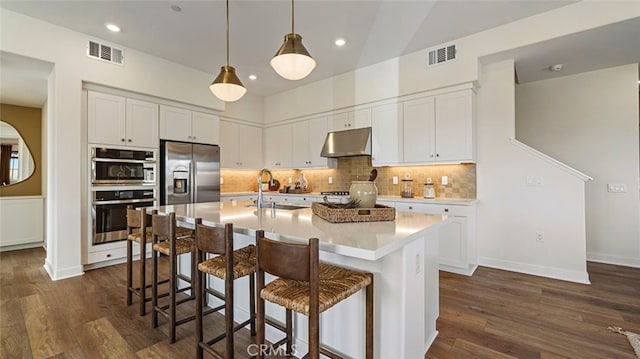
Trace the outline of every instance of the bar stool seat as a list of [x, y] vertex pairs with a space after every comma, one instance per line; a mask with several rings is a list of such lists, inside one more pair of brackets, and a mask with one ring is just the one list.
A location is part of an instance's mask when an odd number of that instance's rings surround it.
[[[185, 238], [176, 238], [176, 250], [175, 255], [179, 255], [187, 253], [195, 252], [195, 245], [193, 237], [187, 237]], [[170, 247], [170, 241], [165, 240], [157, 243], [153, 244], [153, 250], [168, 256], [170, 255], [171, 248]]]
[[[232, 277], [234, 280], [255, 273], [256, 259], [255, 245], [250, 245], [233, 251], [233, 275]], [[204, 261], [198, 264], [198, 270], [224, 280], [227, 275], [225, 257], [221, 255]]]
[[[176, 227], [176, 236], [179, 238], [193, 236], [193, 230], [186, 228], [180, 227]], [[128, 240], [130, 240], [139, 243], [141, 242], [142, 232], [138, 229], [132, 233], [128, 235]], [[146, 243], [152, 243], [152, 227], [147, 227], [145, 235], [145, 239]], [[166, 240], [166, 238], [163, 239]]]
[[[321, 313], [332, 307], [336, 304], [365, 288], [372, 283], [371, 277], [364, 273], [324, 263], [319, 263], [319, 312]], [[261, 298], [307, 316], [309, 316], [310, 282], [278, 278], [266, 285], [260, 294]]]

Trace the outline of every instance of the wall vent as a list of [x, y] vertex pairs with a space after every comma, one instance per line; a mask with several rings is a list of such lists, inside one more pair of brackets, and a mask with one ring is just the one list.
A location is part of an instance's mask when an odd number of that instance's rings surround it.
[[457, 55], [457, 51], [456, 44], [452, 43], [440, 45], [427, 49], [428, 57], [427, 66], [430, 67], [449, 62], [456, 60]]
[[89, 41], [87, 49], [87, 56], [91, 58], [97, 59], [119, 65], [124, 66], [124, 50], [100, 43], [93, 41]]

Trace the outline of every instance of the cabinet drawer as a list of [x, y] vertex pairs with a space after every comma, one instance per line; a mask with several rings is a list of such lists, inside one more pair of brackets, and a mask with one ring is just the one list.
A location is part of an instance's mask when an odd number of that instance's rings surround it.
[[396, 210], [403, 212], [413, 212], [431, 214], [436, 214], [458, 216], [467, 216], [469, 212], [468, 206], [453, 205], [437, 204], [396, 202]]
[[[124, 248], [120, 248], [114, 249], [101, 251], [89, 252], [87, 255], [87, 263], [89, 264], [118, 259], [126, 258], [126, 248], [122, 247]], [[134, 249], [134, 253], [137, 253], [139, 251], [136, 249]]]

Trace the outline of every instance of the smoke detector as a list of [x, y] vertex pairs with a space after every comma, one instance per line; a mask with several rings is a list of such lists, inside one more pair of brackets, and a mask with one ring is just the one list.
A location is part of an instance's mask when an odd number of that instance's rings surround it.
[[557, 72], [562, 70], [564, 65], [562, 64], [555, 64], [550, 67], [550, 70], [554, 72]]

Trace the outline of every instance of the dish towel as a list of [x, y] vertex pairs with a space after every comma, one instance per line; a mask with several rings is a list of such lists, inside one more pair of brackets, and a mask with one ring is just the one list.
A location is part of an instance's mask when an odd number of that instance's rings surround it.
[[625, 335], [626, 335], [629, 342], [633, 348], [635, 353], [638, 358], [640, 358], [640, 334], [638, 334], [628, 331], [626, 331], [619, 327], [608, 327], [609, 330], [618, 333]]

